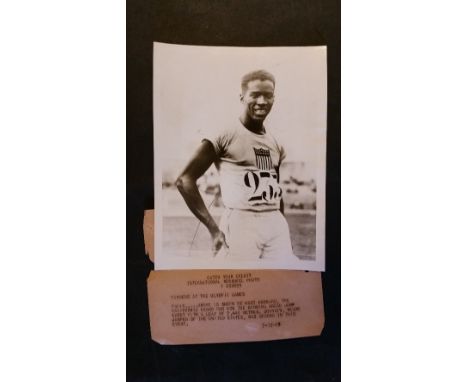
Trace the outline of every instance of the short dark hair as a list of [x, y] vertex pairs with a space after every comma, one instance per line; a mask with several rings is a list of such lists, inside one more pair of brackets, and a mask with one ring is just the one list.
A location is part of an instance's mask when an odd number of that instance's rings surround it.
[[272, 82], [275, 87], [275, 80], [274, 76], [270, 73], [264, 70], [255, 70], [244, 75], [242, 78], [241, 83], [241, 88], [244, 93], [247, 88], [248, 83], [255, 80], [259, 80], [263, 81], [268, 80]]

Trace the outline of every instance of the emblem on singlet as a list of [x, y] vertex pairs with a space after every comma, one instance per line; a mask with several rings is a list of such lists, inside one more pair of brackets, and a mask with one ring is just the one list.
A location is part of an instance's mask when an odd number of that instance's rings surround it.
[[253, 206], [267, 205], [276, 205], [282, 194], [281, 188], [279, 187], [277, 174], [274, 168], [273, 163], [269, 149], [257, 148], [253, 148], [255, 154], [257, 170], [250, 170], [245, 173], [244, 178], [244, 184], [251, 192], [248, 199], [248, 203]]
[[257, 148], [253, 148], [256, 158], [256, 164], [258, 169], [263, 170], [270, 170], [274, 169], [269, 149]]

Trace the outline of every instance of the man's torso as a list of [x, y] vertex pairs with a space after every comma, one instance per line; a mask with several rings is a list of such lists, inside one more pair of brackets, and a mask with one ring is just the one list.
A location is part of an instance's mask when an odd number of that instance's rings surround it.
[[267, 130], [265, 134], [255, 134], [247, 129], [239, 122], [237, 126], [227, 130], [214, 138], [209, 140], [213, 143], [218, 159], [215, 164], [219, 171], [222, 197], [226, 207], [236, 209], [258, 211], [267, 211], [279, 209], [282, 192], [279, 186], [277, 169], [284, 158], [284, 151], [273, 136]]

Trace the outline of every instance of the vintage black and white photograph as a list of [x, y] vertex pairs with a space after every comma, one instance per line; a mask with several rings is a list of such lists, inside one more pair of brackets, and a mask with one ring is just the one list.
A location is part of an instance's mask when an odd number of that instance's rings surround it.
[[155, 182], [155, 269], [296, 269], [325, 271], [325, 209], [327, 70], [326, 47], [226, 47], [194, 46], [154, 43], [154, 160]]

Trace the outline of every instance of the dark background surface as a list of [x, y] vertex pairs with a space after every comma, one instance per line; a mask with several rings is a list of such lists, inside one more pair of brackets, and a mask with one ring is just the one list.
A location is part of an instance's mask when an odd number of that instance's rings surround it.
[[[280, 381], [340, 381], [340, 134], [340, 0], [305, 1], [211, 0], [127, 0], [127, 381]], [[325, 328], [321, 337], [253, 343], [173, 346], [161, 346], [151, 340], [150, 335], [146, 287], [146, 279], [152, 267], [144, 252], [142, 224], [144, 208], [153, 208], [152, 120], [152, 41], [199, 45], [273, 46], [328, 45], [328, 103], [327, 174], [326, 272], [322, 274], [325, 310]]]

